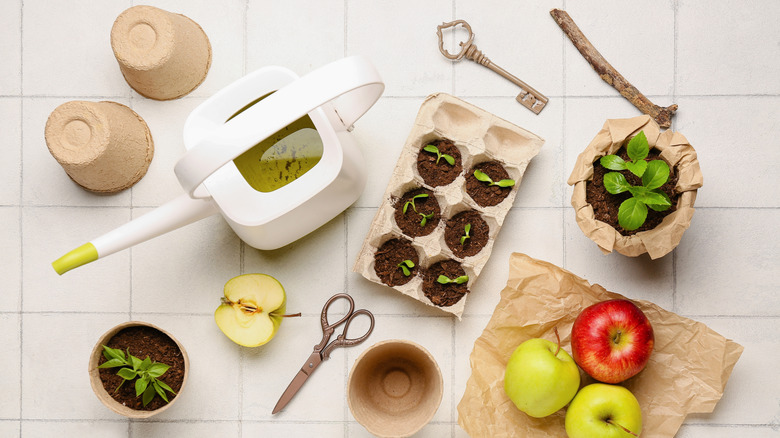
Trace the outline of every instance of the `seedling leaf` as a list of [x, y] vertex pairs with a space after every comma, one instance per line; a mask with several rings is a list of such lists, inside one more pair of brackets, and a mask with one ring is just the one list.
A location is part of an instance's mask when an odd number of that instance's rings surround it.
[[468, 223], [464, 226], [464, 230], [465, 234], [464, 235], [460, 237], [460, 244], [464, 246], [465, 241], [470, 238], [470, 233], [471, 225], [472, 224]]
[[496, 185], [500, 187], [512, 187], [515, 183], [516, 182], [512, 179], [503, 179], [496, 183], [490, 184], [492, 185]]
[[663, 211], [668, 210], [671, 206], [671, 201], [668, 195], [665, 193], [657, 189], [653, 191], [663, 196], [666, 202], [665, 204], [647, 204], [648, 207], [656, 211]]
[[157, 393], [164, 401], [169, 402], [169, 401], [166, 394], [162, 387], [160, 386], [159, 381], [156, 380], [152, 382], [154, 388]]
[[668, 164], [662, 160], [653, 160], [647, 164], [647, 168], [645, 172], [642, 176], [642, 184], [649, 189], [655, 189], [660, 187], [668, 181], [670, 170]]
[[647, 156], [649, 152], [649, 147], [648, 142], [646, 136], [643, 131], [641, 131], [629, 141], [626, 148], [629, 157], [632, 161], [636, 162], [640, 160], [644, 160]]
[[619, 208], [618, 215], [619, 224], [626, 230], [630, 231], [639, 228], [644, 222], [647, 216], [647, 206], [642, 202], [636, 198], [632, 197], [622, 202]]
[[437, 153], [439, 152], [437, 147], [433, 145], [427, 145], [422, 149], [424, 150], [431, 153]]
[[631, 187], [624, 176], [617, 172], [610, 172], [604, 175], [603, 183], [605, 188], [609, 193], [613, 194], [617, 194], [622, 193], [626, 191]]
[[635, 162], [626, 162], [626, 167], [630, 172], [639, 177], [642, 177], [647, 167], [648, 163], [643, 160]]
[[155, 390], [153, 386], [149, 386], [144, 390], [142, 399], [143, 403], [144, 406], [149, 405], [148, 404], [154, 397], [156, 391]]
[[176, 394], [166, 383], [160, 380], [155, 381], [158, 383], [160, 387], [171, 393]]
[[120, 368], [122, 369], [118, 370], [117, 374], [125, 380], [130, 380], [134, 379], [138, 376], [137, 372], [131, 369], [127, 368]]
[[486, 174], [482, 171], [478, 169], [476, 169], [473, 173], [476, 179], [482, 182], [492, 183], [493, 182], [491, 178]]
[[116, 359], [120, 360], [124, 363], [126, 363], [125, 355], [123, 351], [119, 349], [114, 349], [103, 345], [103, 354], [106, 359], [110, 361], [112, 359]]
[[132, 366], [133, 370], [139, 370], [142, 364], [142, 361], [138, 358], [132, 355], [128, 354], [130, 359], [130, 362]]
[[[146, 376], [140, 378], [135, 381], [135, 384], [136, 396], [138, 396], [145, 392], [150, 382], [150, 378]], [[148, 402], [145, 402], [144, 405], [148, 404]]]
[[600, 164], [604, 167], [610, 170], [626, 170], [626, 163], [623, 159], [616, 155], [607, 155], [600, 158]]
[[451, 155], [441, 153], [436, 146], [432, 145], [428, 145], [423, 148], [423, 150], [431, 153], [435, 153], [437, 155], [436, 164], [438, 164], [441, 158], [444, 158], [447, 163], [451, 166], [454, 166], [455, 160]]
[[461, 284], [467, 282], [469, 278], [467, 275], [460, 276], [454, 279], [451, 279], [444, 275], [439, 275], [438, 279], [437, 277], [437, 282], [441, 284], [447, 284], [452, 283]]
[[403, 274], [408, 277], [411, 273], [410, 271], [405, 265], [401, 264], [399, 266], [402, 270]]
[[109, 368], [125, 366], [126, 362], [124, 361], [119, 359], [113, 358], [98, 366], [98, 368], [104, 369], [105, 368]]
[[161, 363], [154, 363], [149, 367], [148, 372], [149, 376], [156, 378], [162, 376], [171, 366]]

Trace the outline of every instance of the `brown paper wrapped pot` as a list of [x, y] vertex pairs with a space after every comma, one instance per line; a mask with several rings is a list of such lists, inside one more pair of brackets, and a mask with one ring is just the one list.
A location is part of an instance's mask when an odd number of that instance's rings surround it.
[[[704, 183], [696, 152], [685, 137], [679, 132], [668, 131], [661, 132], [658, 124], [647, 115], [626, 119], [613, 119], [607, 120], [601, 130], [586, 148], [578, 157], [568, 183], [574, 187], [571, 203], [575, 210], [577, 223], [585, 235], [596, 243], [604, 253], [616, 251], [624, 255], [634, 257], [646, 253], [653, 259], [660, 258], [672, 251], [679, 243], [685, 230], [689, 227], [692, 219], [697, 190]], [[640, 131], [644, 131], [650, 147], [661, 151], [660, 156], [672, 167], [676, 167], [678, 178], [676, 190], [680, 195], [676, 210], [664, 218], [660, 224], [651, 230], [639, 232], [631, 236], [623, 236], [614, 227], [595, 219], [593, 208], [586, 200], [586, 184], [593, 178], [593, 163], [602, 156], [615, 153], [631, 137]]]
[[[118, 325], [103, 334], [95, 345], [89, 357], [88, 369], [90, 382], [93, 391], [101, 402], [108, 408], [116, 413], [129, 418], [147, 418], [160, 413], [166, 410], [178, 400], [186, 385], [190, 366], [188, 356], [183, 346], [176, 338], [166, 331], [156, 326], [149, 323], [137, 321], [130, 321]], [[99, 374], [98, 364], [103, 352], [102, 346], [107, 344], [118, 332], [126, 328], [138, 326], [148, 327], [162, 332], [175, 342], [182, 354], [184, 361], [184, 375], [182, 383], [177, 395], [166, 404], [158, 409], [149, 411], [133, 409], [118, 402], [106, 391], [100, 379]]]
[[148, 127], [142, 118], [127, 106], [118, 103], [105, 101], [101, 102], [71, 101], [60, 105], [50, 114], [45, 127], [45, 140], [52, 155], [64, 169], [71, 179], [87, 190], [100, 193], [113, 193], [129, 188], [145, 175], [154, 153], [153, 141]]
[[123, 75], [130, 86], [141, 95], [158, 100], [167, 100], [179, 98], [194, 90], [205, 79], [211, 63], [211, 48], [208, 38], [200, 26], [186, 16], [169, 12], [150, 6], [133, 6], [118, 16], [111, 30], [111, 45]]
[[349, 374], [347, 395], [349, 408], [356, 420], [371, 433], [379, 437], [408, 437], [417, 432], [431, 420], [440, 405], [443, 392], [443, 381], [439, 367], [432, 355], [423, 347], [411, 341], [399, 340], [386, 340], [371, 346], [358, 357]]

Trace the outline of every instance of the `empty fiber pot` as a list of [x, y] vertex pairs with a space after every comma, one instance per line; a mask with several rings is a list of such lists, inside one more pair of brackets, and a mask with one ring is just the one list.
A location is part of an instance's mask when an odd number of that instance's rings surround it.
[[113, 102], [70, 101], [59, 106], [50, 114], [45, 127], [45, 140], [52, 155], [64, 169], [71, 179], [87, 190], [100, 193], [114, 193], [130, 187], [145, 175], [154, 153], [153, 141], [148, 127], [142, 118], [127, 106]]
[[440, 370], [434, 358], [425, 348], [411, 341], [399, 340], [387, 340], [371, 346], [358, 357], [350, 372], [348, 380], [348, 405], [355, 419], [371, 433], [379, 437], [407, 437], [417, 432], [431, 420], [441, 403], [443, 390], [443, 382]]
[[155, 7], [142, 5], [132, 7], [121, 13], [115, 21], [111, 31], [111, 45], [123, 76], [130, 86], [140, 94], [146, 97], [158, 100], [167, 100], [179, 98], [194, 90], [205, 79], [211, 63], [211, 47], [207, 36], [198, 24], [186, 16], [169, 12]]

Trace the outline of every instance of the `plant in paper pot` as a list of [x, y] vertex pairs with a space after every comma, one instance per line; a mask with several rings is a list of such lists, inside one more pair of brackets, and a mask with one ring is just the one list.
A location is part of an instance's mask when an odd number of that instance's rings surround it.
[[177, 399], [184, 387], [189, 367], [188, 357], [183, 347], [172, 335], [153, 325], [142, 322], [133, 321], [118, 325], [104, 334], [93, 348], [89, 363], [90, 382], [93, 390], [103, 404], [115, 412], [130, 418], [146, 418], [165, 410]]
[[575, 209], [577, 223], [586, 236], [595, 242], [605, 254], [614, 251], [633, 257], [646, 253], [653, 259], [666, 255], [678, 245], [685, 230], [690, 226], [697, 190], [702, 186], [703, 180], [696, 153], [683, 134], [671, 131], [661, 132], [659, 127], [648, 115], [627, 119], [610, 119], [582, 153], [578, 157], [568, 183], [574, 186], [571, 203]]
[[[538, 418], [545, 417], [554, 413], [570, 402], [577, 392], [580, 384], [580, 374], [576, 364], [568, 353], [561, 348], [559, 337], [557, 344], [545, 339], [533, 338], [524, 342], [514, 350], [507, 364], [504, 379], [504, 389], [507, 395], [517, 408], [530, 416]], [[556, 328], [556, 338], [558, 333]]]
[[571, 338], [572, 354], [577, 364], [594, 379], [607, 383], [619, 383], [637, 374], [646, 366], [654, 347], [654, 334], [652, 326], [643, 312], [629, 300], [617, 299], [597, 303], [584, 309], [573, 322]]
[[640, 406], [634, 395], [627, 389], [621, 386], [598, 383], [594, 383], [581, 389], [574, 398], [567, 409], [565, 417], [565, 428], [568, 438], [617, 438], [638, 437], [642, 429], [642, 415]]
[[224, 285], [224, 296], [221, 300], [221, 305], [216, 309], [214, 317], [217, 324], [221, 331], [233, 341], [240, 345], [248, 347], [257, 347], [269, 342], [276, 334], [284, 317], [300, 316], [300, 313], [286, 316], [286, 296], [284, 288], [278, 280], [266, 274], [244, 274], [231, 279]]

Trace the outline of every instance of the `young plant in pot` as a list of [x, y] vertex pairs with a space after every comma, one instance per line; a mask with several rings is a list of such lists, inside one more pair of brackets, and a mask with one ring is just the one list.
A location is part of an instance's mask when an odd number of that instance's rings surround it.
[[135, 321], [131, 321], [114, 327], [103, 335], [92, 350], [88, 366], [91, 386], [99, 400], [112, 411], [129, 418], [147, 418], [168, 409], [177, 399], [186, 382], [189, 366], [189, 359], [182, 345], [169, 333], [151, 324]]
[[584, 234], [596, 243], [605, 254], [614, 251], [633, 257], [646, 253], [654, 260], [671, 252], [679, 243], [685, 230], [690, 226], [697, 190], [703, 181], [695, 150], [681, 133], [669, 131], [661, 132], [657, 124], [647, 115], [628, 119], [610, 119], [578, 158], [568, 183], [574, 186], [571, 203], [575, 209], [577, 222]]

